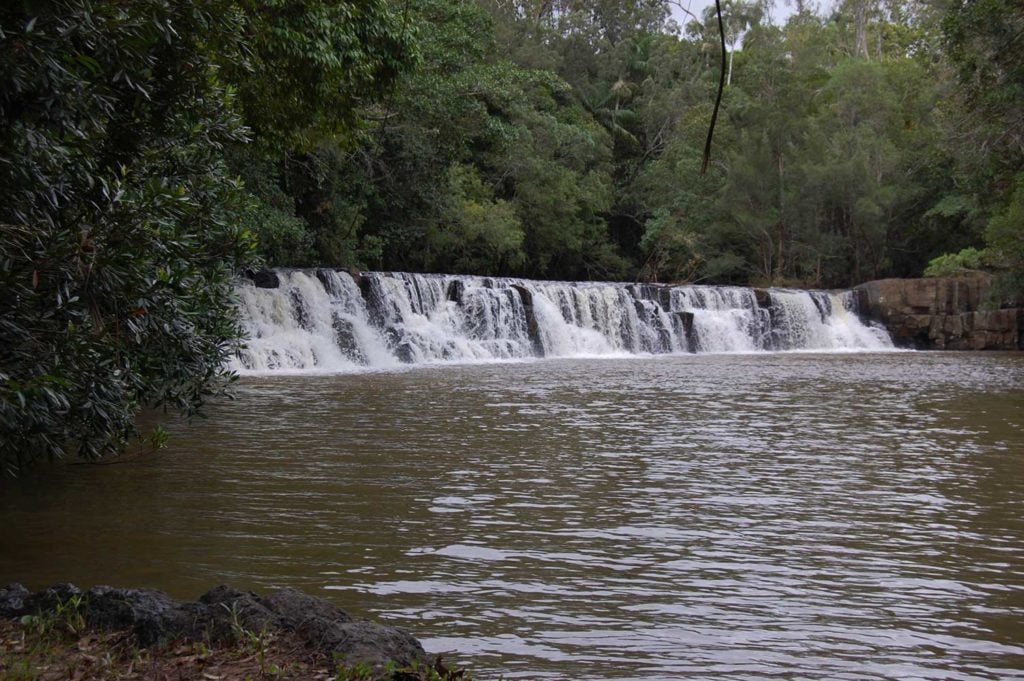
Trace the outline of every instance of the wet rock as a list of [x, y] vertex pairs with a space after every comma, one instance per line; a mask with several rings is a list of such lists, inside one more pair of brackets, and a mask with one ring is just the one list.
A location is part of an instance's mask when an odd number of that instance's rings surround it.
[[694, 353], [698, 351], [698, 341], [694, 326], [694, 312], [678, 311], [673, 313], [679, 321], [684, 333], [687, 347], [687, 352]]
[[358, 286], [366, 307], [369, 320], [372, 325], [379, 328], [386, 325], [388, 317], [386, 313], [386, 296], [381, 289], [381, 285], [376, 276], [370, 274], [360, 278]]
[[395, 355], [401, 363], [412, 364], [416, 362], [416, 354], [415, 349], [412, 344], [407, 341], [403, 341], [395, 347]]
[[519, 293], [524, 309], [528, 338], [529, 336], [535, 355], [539, 357], [543, 357], [545, 353], [533, 304], [532, 292], [527, 288], [521, 285], [514, 284], [510, 287]]
[[312, 330], [312, 328], [310, 316], [306, 308], [305, 301], [299, 291], [291, 290], [289, 296], [291, 304], [292, 314], [300, 327], [308, 331]]
[[261, 270], [259, 271], [247, 270], [244, 275], [251, 280], [256, 287], [272, 289], [280, 287], [280, 280], [278, 274], [271, 270]]
[[365, 355], [360, 347], [355, 334], [355, 328], [351, 321], [335, 313], [332, 317], [332, 325], [334, 332], [335, 343], [341, 352], [352, 361], [361, 364], [366, 364], [367, 360]]
[[181, 640], [234, 641], [241, 633], [285, 631], [295, 635], [313, 652], [326, 660], [336, 660], [347, 665], [367, 665], [379, 671], [390, 662], [403, 667], [427, 658], [421, 643], [406, 630], [368, 621], [356, 620], [331, 602], [291, 589], [281, 589], [264, 596], [226, 586], [218, 586], [201, 596], [198, 602], [179, 602], [160, 591], [148, 589], [125, 589], [97, 586], [84, 593], [72, 584], [61, 584], [33, 594], [18, 583], [0, 589], [0, 616], [7, 618], [51, 612], [78, 596], [78, 610], [89, 629], [107, 631], [131, 631], [142, 646]]
[[11, 618], [18, 617], [24, 614], [27, 601], [32, 594], [21, 584], [15, 583], [7, 586], [0, 590], [0, 617], [7, 618]]
[[336, 294], [332, 280], [333, 270], [322, 268], [316, 268], [313, 272], [317, 279], [328, 293], [333, 295]]
[[760, 288], [754, 288], [753, 292], [758, 306], [764, 308], [770, 308], [772, 304], [770, 292], [766, 289]]
[[466, 285], [461, 279], [453, 279], [448, 283], [446, 291], [446, 300], [462, 305], [464, 300]]

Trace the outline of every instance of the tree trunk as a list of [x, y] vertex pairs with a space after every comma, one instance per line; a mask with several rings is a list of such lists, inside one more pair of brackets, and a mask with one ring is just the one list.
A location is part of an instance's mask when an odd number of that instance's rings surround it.
[[776, 263], [776, 280], [781, 282], [784, 276], [785, 259], [784, 254], [784, 250], [786, 238], [786, 221], [785, 208], [784, 161], [783, 156], [780, 152], [777, 157], [778, 181], [779, 194], [778, 197], [779, 215], [778, 232], [778, 243]]
[[867, 32], [866, 28], [868, 4], [866, 0], [858, 0], [854, 5], [854, 26], [855, 30], [854, 41], [854, 56], [859, 57], [868, 58]]

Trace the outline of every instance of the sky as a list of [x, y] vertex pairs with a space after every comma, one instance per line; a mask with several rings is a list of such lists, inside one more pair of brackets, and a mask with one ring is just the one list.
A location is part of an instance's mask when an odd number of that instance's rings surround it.
[[[789, 16], [793, 13], [794, 9], [793, 5], [783, 0], [776, 0], [774, 8], [772, 12], [772, 17], [773, 23], [779, 24], [784, 23]], [[707, 6], [714, 6], [714, 0], [673, 0], [700, 18]], [[692, 19], [678, 7], [673, 5], [672, 8], [672, 16], [683, 28]]]

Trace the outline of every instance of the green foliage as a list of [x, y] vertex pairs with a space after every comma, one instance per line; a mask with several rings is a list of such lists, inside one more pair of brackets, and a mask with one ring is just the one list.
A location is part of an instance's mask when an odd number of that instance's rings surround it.
[[242, 199], [238, 183], [226, 172], [221, 151], [224, 145], [243, 141], [243, 130], [231, 107], [231, 93], [212, 79], [216, 69], [201, 49], [208, 35], [232, 30], [216, 13], [162, 0], [147, 0], [125, 6], [71, 0], [45, 4], [32, 10], [8, 5], [0, 14], [0, 159], [0, 363], [0, 464], [11, 471], [42, 455], [55, 459], [70, 451], [90, 460], [119, 450], [134, 431], [134, 414], [144, 404], [192, 414], [231, 378], [223, 365], [240, 338], [232, 310], [232, 271], [249, 259], [253, 237], [234, 219]]
[[80, 595], [73, 595], [65, 599], [58, 599], [53, 608], [41, 614], [35, 615], [25, 615], [20, 618], [20, 624], [42, 639], [49, 640], [80, 635], [85, 629], [86, 622], [83, 614], [85, 602], [84, 597]]
[[[135, 432], [134, 417], [146, 405], [191, 415], [234, 378], [223, 367], [241, 340], [233, 309], [233, 275], [257, 257], [297, 264], [348, 263], [359, 249], [360, 208], [347, 205], [335, 156], [358, 135], [363, 105], [387, 94], [388, 87], [415, 61], [408, 17], [383, 0], [353, 3], [237, 0], [183, 0], [7, 2], [0, 11], [0, 355], [0, 465], [11, 472], [40, 457], [58, 458], [72, 452], [90, 461], [121, 450]], [[321, 138], [332, 142], [325, 154], [306, 151]], [[162, 444], [167, 434], [157, 430], [153, 443]]]
[[946, 277], [960, 275], [980, 271], [983, 266], [985, 253], [974, 248], [966, 248], [955, 254], [944, 254], [931, 260], [924, 272], [924, 277]]
[[225, 80], [236, 86], [244, 118], [261, 145], [276, 151], [305, 150], [324, 138], [333, 139], [350, 134], [359, 125], [358, 108], [368, 93], [382, 93], [413, 62], [411, 48], [412, 28], [396, 4], [381, 0], [360, 0], [356, 2], [333, 2], [329, 0], [236, 0], [229, 11], [239, 21], [246, 45], [241, 52], [213, 42]]
[[495, 268], [507, 271], [520, 266], [524, 260], [522, 249], [524, 234], [514, 208], [509, 202], [494, 198], [493, 189], [485, 185], [474, 167], [456, 164], [449, 169], [449, 193], [451, 202], [446, 216], [438, 227], [439, 233], [432, 236], [431, 240], [438, 254], [437, 269], [452, 272], [473, 273]]
[[1005, 301], [1012, 301], [1018, 303], [1024, 301], [1024, 173], [1016, 177], [1016, 187], [1007, 205], [997, 212], [988, 223], [985, 234], [989, 254], [998, 276], [996, 281], [997, 297]]
[[[717, 78], [717, 20], [691, 21], [685, 38], [672, 33], [667, 3], [657, 0], [588, 4], [528, 1], [410, 0], [404, 22], [420, 56], [416, 69], [398, 74], [392, 97], [361, 110], [375, 124], [355, 134], [273, 160], [273, 186], [245, 179], [262, 204], [275, 208], [258, 216], [265, 260], [273, 264], [352, 264], [379, 268], [507, 274], [549, 278], [621, 278], [846, 286], [874, 277], [917, 275], [936, 255], [981, 245], [985, 224], [1009, 195], [1005, 167], [1021, 153], [1006, 153], [998, 163], [984, 152], [998, 130], [1003, 144], [1017, 135], [1012, 120], [1016, 56], [1000, 55], [998, 69], [977, 59], [977, 46], [1013, 43], [1016, 18], [1008, 9], [995, 27], [945, 41], [973, 65], [967, 72], [998, 84], [999, 124], [983, 127], [960, 106], [942, 53], [941, 12], [928, 4], [880, 5], [851, 0], [820, 17], [802, 5], [784, 26], [768, 24], [765, 4], [725, 3], [731, 71], [710, 176], [696, 174]], [[952, 8], [960, 26], [975, 26], [1000, 0]]]
[[[1024, 25], [1024, 9], [1017, 3], [1000, 0], [980, 0], [973, 2], [953, 2], [942, 23], [948, 57], [957, 77], [949, 140], [957, 152], [954, 174], [957, 188], [936, 204], [929, 214], [961, 213], [972, 225], [984, 225], [985, 256], [982, 263], [996, 272], [996, 295], [1003, 300], [1024, 300], [1024, 155]], [[952, 262], [959, 256], [947, 256]]]
[[341, 661], [335, 660], [336, 671], [334, 677], [336, 681], [372, 681], [376, 679], [383, 681], [472, 681], [473, 677], [465, 670], [446, 665], [441, 656], [436, 656], [431, 663], [426, 663], [415, 661], [409, 666], [399, 666], [392, 662], [386, 663], [382, 670], [375, 669], [372, 665], [365, 663], [360, 663], [353, 665], [346, 665]]

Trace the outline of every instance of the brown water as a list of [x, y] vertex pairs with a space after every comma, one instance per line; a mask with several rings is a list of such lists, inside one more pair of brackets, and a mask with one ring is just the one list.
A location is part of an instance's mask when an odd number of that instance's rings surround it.
[[354, 612], [409, 627], [433, 651], [451, 650], [481, 678], [616, 679], [995, 679], [1024, 678], [1024, 355], [899, 354], [694, 356], [423, 368], [397, 373], [245, 379], [235, 401], [215, 405], [210, 421], [175, 427], [172, 447], [143, 461], [105, 466], [70, 466], [0, 483], [0, 582], [18, 580], [36, 589], [57, 581], [153, 586], [190, 599], [222, 581], [257, 590], [290, 584], [333, 599]]

